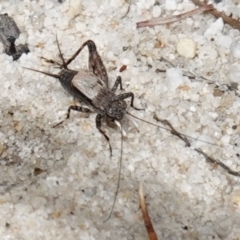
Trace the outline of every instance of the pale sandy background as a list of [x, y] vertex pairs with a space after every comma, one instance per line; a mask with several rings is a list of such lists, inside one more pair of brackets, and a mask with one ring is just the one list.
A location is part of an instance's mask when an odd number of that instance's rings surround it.
[[[230, 176], [225, 172], [206, 163], [204, 158], [194, 151], [194, 147], [200, 147], [208, 154], [220, 159], [233, 169], [239, 170], [239, 121], [239, 98], [234, 91], [221, 92], [214, 89], [215, 85], [203, 80], [202, 76], [227, 89], [225, 85], [240, 81], [240, 32], [210, 15], [197, 15], [177, 23], [146, 29], [136, 29], [136, 22], [158, 17], [166, 17], [185, 12], [196, 8], [190, 0], [130, 1], [117, 0], [97, 1], [83, 1], [66, 0], [62, 4], [52, 0], [29, 1], [0, 0], [0, 13], [7, 13], [14, 18], [22, 32], [17, 44], [27, 42], [31, 53], [24, 55], [16, 62], [2, 52], [0, 56], [0, 148], [1, 152], [0, 181], [1, 185], [0, 206], [0, 240], [96, 239], [146, 240], [147, 236], [139, 208], [137, 189], [139, 182], [143, 181], [149, 210], [159, 239], [171, 240], [180, 239], [240, 239], [239, 214], [240, 185], [238, 178]], [[153, 115], [168, 119], [176, 129], [187, 134], [219, 145], [219, 147], [191, 140], [193, 148], [188, 148], [178, 139], [165, 131], [137, 121], [138, 129], [128, 117], [123, 122], [123, 128], [128, 133], [124, 141], [122, 177], [118, 198], [112, 217], [107, 223], [102, 223], [110, 212], [116, 186], [120, 151], [120, 129], [107, 129], [113, 148], [113, 159], [109, 158], [108, 146], [95, 127], [95, 113], [89, 116], [79, 113], [73, 113], [70, 119], [57, 129], [51, 127], [64, 118], [68, 107], [72, 102], [72, 97], [66, 94], [56, 79], [22, 69], [23, 66], [49, 71], [58, 71], [40, 59], [41, 56], [58, 60], [56, 33], [65, 57], [71, 56], [84, 41], [90, 39], [95, 41], [108, 71], [112, 85], [118, 75], [122, 75], [125, 92], [133, 91], [136, 97], [136, 106], [143, 107], [145, 111], [137, 112], [129, 108], [133, 114], [154, 122]], [[240, 4], [235, 1], [226, 1], [214, 6], [236, 17], [240, 17]], [[87, 53], [86, 49], [71, 65], [72, 69], [87, 68]], [[191, 44], [186, 46], [186, 53], [191, 52], [193, 58], [179, 55], [177, 49], [182, 41], [187, 38]], [[185, 70], [196, 74], [198, 82], [184, 76]], [[177, 67], [171, 66], [160, 60], [162, 56], [170, 61]], [[156, 69], [169, 69], [167, 73], [156, 73]], [[127, 69], [120, 74], [119, 70], [122, 65], [127, 65]], [[37, 168], [45, 171], [39, 175], [34, 177]]]

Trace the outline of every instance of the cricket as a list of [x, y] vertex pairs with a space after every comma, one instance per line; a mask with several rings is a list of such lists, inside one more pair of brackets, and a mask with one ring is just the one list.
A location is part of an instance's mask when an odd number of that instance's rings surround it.
[[[173, 135], [185, 142], [186, 147], [191, 147], [190, 139], [201, 141], [205, 143], [214, 145], [213, 143], [207, 142], [184, 134], [177, 131], [168, 120], [160, 119], [156, 116], [154, 118], [156, 122], [160, 122], [164, 127], [158, 124], [137, 117], [127, 110], [128, 104], [126, 100], [130, 99], [130, 107], [138, 111], [143, 111], [145, 110], [135, 106], [134, 101], [135, 95], [131, 92], [117, 94], [118, 87], [122, 92], [123, 90], [122, 80], [120, 76], [117, 77], [113, 86], [110, 86], [108, 75], [104, 64], [97, 50], [96, 44], [91, 40], [84, 42], [78, 50], [66, 61], [62, 53], [58, 39], [56, 38], [57, 45], [61, 62], [50, 59], [43, 58], [46, 62], [57, 65], [60, 70], [59, 74], [55, 74], [24, 67], [25, 69], [41, 73], [59, 80], [59, 81], [63, 88], [75, 98], [81, 105], [82, 101], [87, 107], [72, 105], [68, 107], [66, 118], [52, 127], [57, 127], [70, 118], [71, 111], [75, 111], [89, 113], [97, 113], [95, 121], [96, 127], [108, 144], [111, 158], [112, 154], [112, 148], [110, 138], [102, 128], [102, 122], [105, 121], [107, 126], [111, 127], [116, 126], [120, 128], [121, 136], [121, 153], [119, 163], [119, 171], [115, 196], [109, 215], [105, 221], [109, 220], [112, 215], [120, 186], [120, 180], [123, 155], [123, 139], [126, 133], [124, 131], [122, 127], [121, 121], [126, 114], [138, 120], [170, 132]], [[86, 46], [89, 52], [88, 69], [73, 70], [67, 67], [80, 53]], [[240, 173], [231, 169], [219, 160], [207, 155], [201, 148], [193, 149], [200, 154], [211, 164], [218, 165], [230, 174], [239, 177]]]

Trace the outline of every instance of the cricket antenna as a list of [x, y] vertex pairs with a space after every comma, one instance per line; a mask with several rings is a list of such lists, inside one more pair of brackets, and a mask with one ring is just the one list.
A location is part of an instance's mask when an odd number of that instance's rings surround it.
[[66, 62], [64, 58], [63, 57], [62, 51], [61, 51], [58, 39], [57, 35], [56, 34], [56, 39], [57, 45], [59, 52], [60, 57], [62, 61], [62, 66], [59, 67], [61, 68], [68, 69], [67, 67], [68, 63], [67, 65]]
[[[63, 56], [59, 43], [57, 35], [56, 36], [56, 40], [59, 53], [59, 55], [62, 61], [62, 64], [56, 61], [42, 57], [40, 57], [46, 61], [46, 62], [58, 65], [60, 69], [65, 68], [63, 69], [68, 69], [67, 66], [68, 65], [63, 57]], [[40, 71], [35, 69], [24, 67], [22, 68], [33, 71], [44, 74], [48, 76], [53, 77], [59, 79], [60, 77], [60, 76], [56, 74], [52, 74], [47, 72]]]
[[111, 217], [115, 206], [119, 190], [120, 186], [121, 171], [122, 167], [122, 163], [123, 149], [123, 137], [125, 134], [124, 130], [123, 130], [121, 125], [120, 122], [119, 122], [115, 120], [116, 121], [114, 121], [116, 125], [120, 128], [121, 136], [121, 149], [119, 163], [119, 169], [117, 182], [117, 186], [115, 194], [113, 203], [111, 209], [110, 213], [107, 218], [108, 219], [104, 220], [104, 223], [108, 221]]
[[126, 113], [132, 117], [141, 121], [147, 123], [156, 127], [158, 127], [167, 131], [171, 133], [171, 134], [176, 136], [186, 143], [186, 146], [190, 147], [191, 145], [188, 139], [192, 139], [195, 140], [211, 145], [221, 147], [217, 144], [216, 144], [206, 141], [196, 138], [190, 136], [179, 132], [176, 130], [175, 129], [169, 121], [160, 119], [155, 115], [154, 118], [158, 121], [159, 121], [163, 124], [168, 126], [170, 129], [160, 126], [159, 125], [148, 121], [140, 118], [134, 115], [133, 115], [127, 111]]

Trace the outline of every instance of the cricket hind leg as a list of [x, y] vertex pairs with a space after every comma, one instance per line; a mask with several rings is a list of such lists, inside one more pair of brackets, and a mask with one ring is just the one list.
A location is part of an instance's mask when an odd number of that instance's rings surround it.
[[68, 66], [80, 53], [84, 48], [86, 46], [88, 46], [89, 54], [91, 55], [93, 53], [97, 52], [96, 46], [94, 42], [91, 40], [87, 40], [87, 41], [83, 43], [79, 49], [65, 62], [66, 66]]
[[63, 58], [63, 56], [60, 49], [59, 44], [58, 45], [59, 52], [63, 63], [61, 67], [67, 69], [67, 67], [80, 53], [84, 48], [86, 46], [88, 47], [89, 55], [89, 70], [94, 73], [97, 77], [104, 81], [108, 89], [108, 77], [106, 69], [99, 54], [98, 53], [96, 45], [92, 40], [87, 40], [87, 41], [83, 43], [79, 49], [66, 61]]
[[66, 118], [62, 121], [52, 127], [54, 128], [60, 125], [68, 119], [70, 118], [70, 114], [71, 110], [74, 110], [75, 111], [88, 113], [91, 112], [90, 109], [79, 106], [78, 106], [73, 105], [69, 106]]
[[80, 48], [66, 61], [63, 56], [59, 43], [58, 39], [56, 36], [56, 40], [60, 57], [62, 61], [62, 65], [58, 62], [51, 59], [42, 58], [47, 62], [52, 63], [57, 65], [61, 68], [68, 69], [68, 65], [77, 57], [84, 48], [86, 46], [88, 47], [89, 55], [89, 70], [91, 71], [98, 77], [105, 82], [105, 83], [108, 88], [108, 77], [106, 69], [99, 54], [98, 55], [97, 49], [95, 44], [92, 40], [88, 40], [82, 44]]
[[84, 42], [80, 48], [76, 51], [71, 58], [67, 60], [66, 65], [69, 65], [77, 56], [82, 50], [86, 45], [88, 47], [89, 55], [89, 70], [92, 72], [99, 78], [103, 81], [104, 81], [108, 89], [108, 77], [106, 69], [100, 56], [98, 53], [96, 45], [92, 40], [87, 40], [89, 41]]
[[100, 56], [98, 53], [95, 43], [93, 41], [89, 40], [87, 44], [89, 52], [89, 70], [91, 71], [99, 78], [103, 81], [105, 82], [107, 88], [109, 88], [108, 83], [108, 77], [106, 69]]
[[131, 101], [130, 106], [136, 110], [143, 110], [145, 109], [141, 109], [134, 106], [134, 94], [131, 92], [127, 92], [129, 93], [124, 93], [116, 96], [114, 100], [114, 101], [118, 101], [123, 100], [129, 98], [131, 98]]
[[106, 134], [101, 128], [101, 121], [102, 117], [101, 114], [98, 114], [96, 117], [96, 126], [100, 133], [104, 136], [108, 143], [109, 144], [110, 156], [112, 156], [112, 148], [110, 143], [110, 139], [109, 138]]

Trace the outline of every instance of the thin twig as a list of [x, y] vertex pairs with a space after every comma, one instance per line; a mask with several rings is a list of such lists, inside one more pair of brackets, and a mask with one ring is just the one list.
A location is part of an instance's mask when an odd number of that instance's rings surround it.
[[[217, 11], [214, 7], [213, 9], [208, 12], [218, 18], [222, 18], [224, 22], [232, 26], [232, 27], [237, 29], [240, 30], [240, 21], [232, 18], [232, 17], [226, 15], [225, 13]], [[203, 3], [198, 0], [192, 0], [193, 3], [199, 7], [203, 7], [207, 5]]]
[[149, 239], [150, 240], [158, 240], [157, 236], [154, 229], [149, 216], [147, 206], [146, 206], [144, 194], [143, 189], [143, 185], [141, 182], [139, 185], [139, 196], [140, 206], [142, 213], [145, 226], [148, 233]]
[[[185, 134], [182, 133], [175, 130], [171, 124], [166, 120], [161, 119], [161, 121], [166, 121], [162, 124], [168, 125], [170, 128], [171, 129], [166, 128], [152, 122], [145, 120], [134, 115], [127, 111], [126, 113], [132, 117], [141, 121], [147, 123], [151, 125], [165, 130], [178, 137], [185, 142], [188, 147], [190, 143], [188, 139], [192, 139], [198, 141], [214, 146], [222, 147], [217, 144], [212, 143], [204, 140], [198, 139], [200, 138], [195, 138], [189, 135]], [[155, 120], [157, 120], [159, 121], [157, 116], [155, 116]], [[185, 139], [186, 137], [186, 141]]]
[[172, 22], [177, 22], [184, 19], [194, 15], [196, 14], [200, 14], [206, 11], [209, 11], [213, 9], [212, 3], [208, 5], [204, 5], [198, 8], [185, 13], [181, 14], [166, 18], [156, 18], [151, 20], [140, 22], [137, 23], [137, 28], [146, 27], [150, 27], [158, 25], [167, 24], [174, 23]]
[[[189, 79], [193, 79], [197, 81], [201, 81], [203, 80], [207, 82], [209, 84], [213, 84], [217, 85], [214, 87], [219, 87], [219, 85], [218, 85], [213, 81], [202, 76], [199, 76], [195, 74], [195, 73], [191, 71], [187, 71], [186, 69], [181, 69], [183, 70], [183, 74], [182, 75], [189, 78]], [[156, 69], [156, 71], [154, 72], [159, 73], [165, 73], [168, 71], [165, 69]], [[176, 66], [173, 68], [177, 68]]]
[[170, 127], [171, 131], [170, 131], [172, 135], [175, 135], [176, 136], [186, 143], [186, 146], [190, 147], [191, 145], [187, 137], [184, 136], [176, 130], [175, 129], [169, 121], [165, 119], [162, 119], [158, 118], [156, 114], [154, 114], [153, 118], [158, 121], [159, 121], [164, 125], [166, 125]]
[[212, 164], [214, 164], [218, 165], [231, 175], [239, 177], [240, 176], [240, 172], [239, 171], [235, 171], [231, 169], [226, 165], [220, 161], [209, 156], [200, 149], [195, 149], [195, 151], [196, 151], [200, 154], [204, 156], [207, 161], [208, 162]]
[[120, 18], [123, 19], [126, 17], [130, 10], [131, 4], [131, 0], [128, 5], [126, 13]]
[[[234, 91], [236, 95], [236, 96], [240, 97], [239, 93], [238, 92], [237, 93], [239, 84], [235, 83], [227, 84], [223, 84], [215, 83], [214, 81], [207, 78], [206, 77], [197, 75], [195, 72], [182, 68], [181, 68], [183, 71], [183, 76], [185, 76], [189, 78], [189, 79], [193, 79], [196, 81], [205, 81], [206, 83], [214, 85], [215, 90], [216, 89], [220, 89], [223, 92], [230, 91]], [[177, 66], [169, 60], [165, 58], [162, 57], [158, 60], [161, 61], [165, 61], [168, 65], [169, 63], [170, 67], [176, 68], [179, 66]], [[165, 73], [168, 71], [165, 69], [156, 69], [155, 73]]]

